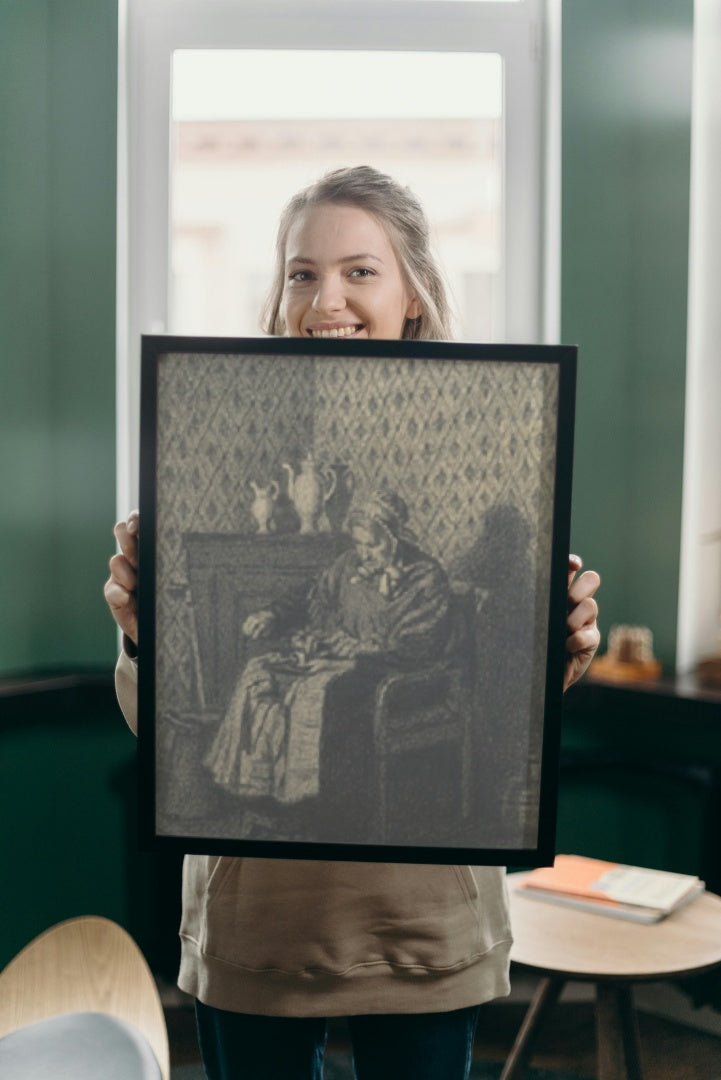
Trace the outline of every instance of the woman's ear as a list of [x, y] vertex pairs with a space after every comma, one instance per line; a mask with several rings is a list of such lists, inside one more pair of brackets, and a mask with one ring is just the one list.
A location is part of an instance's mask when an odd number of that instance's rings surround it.
[[415, 319], [421, 316], [423, 312], [422, 306], [420, 300], [414, 296], [410, 302], [406, 314], [406, 319]]

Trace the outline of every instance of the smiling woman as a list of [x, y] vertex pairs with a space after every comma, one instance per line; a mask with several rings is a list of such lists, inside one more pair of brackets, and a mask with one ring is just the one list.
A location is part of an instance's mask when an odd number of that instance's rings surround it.
[[[426, 782], [408, 798], [402, 781], [388, 781], [389, 724], [376, 718], [376, 703], [397, 719], [405, 747], [410, 703], [427, 703], [421, 742], [409, 748], [433, 752], [425, 728], [454, 732], [451, 772], [442, 789], [460, 793], [446, 829], [454, 838], [452, 859], [467, 851], [463, 822], [491, 821], [510, 806], [532, 806], [529, 836], [540, 837], [534, 799], [516, 798], [513, 776], [538, 775], [538, 738], [531, 739], [520, 770], [498, 771], [503, 789], [482, 814], [471, 809], [467, 766], [473, 746], [487, 743], [476, 707], [477, 597], [470, 569], [484, 534], [462, 496], [469, 570], [459, 589], [429, 543], [409, 531], [409, 491], [435, 520], [438, 496], [407, 465], [416, 457], [434, 457], [431, 425], [449, 464], [438, 476], [444, 493], [451, 487], [464, 430], [484, 457], [483, 438], [470, 438], [481, 417], [497, 429], [502, 397], [489, 398], [499, 409], [457, 408], [468, 394], [471, 365], [447, 365], [449, 343], [426, 347], [425, 357], [443, 358], [426, 391], [436, 410], [439, 385], [447, 391], [447, 410], [419, 412], [419, 422], [400, 427], [405, 395], [380, 390], [373, 406], [369, 379], [380, 386], [391, 342], [344, 346], [367, 359], [354, 367], [366, 381], [348, 396], [348, 410], [381, 409], [382, 425], [363, 424], [358, 454], [348, 452], [345, 416], [296, 363], [286, 368], [276, 350], [292, 341], [252, 342], [271, 403], [297, 396], [281, 372], [303, 372], [314, 400], [306, 418], [310, 449], [298, 478], [278, 442], [264, 467], [277, 461], [294, 481], [287, 493], [297, 512], [301, 546], [310, 539], [323, 567], [290, 582], [290, 591], [262, 588], [261, 603], [242, 624], [242, 635], [257, 643], [274, 626], [281, 636], [238, 666], [234, 648], [230, 699], [219, 709], [212, 745], [201, 759], [221, 798], [247, 798], [249, 857], [188, 854], [184, 866], [180, 987], [195, 998], [201, 1048], [208, 1076], [241, 1074], [253, 1080], [299, 1075], [321, 1077], [327, 1015], [349, 1016], [358, 1080], [441, 1080], [468, 1077], [479, 1005], [507, 992], [510, 937], [503, 873], [494, 861], [514, 849], [504, 845], [488, 866], [417, 864], [418, 849], [438, 833], [424, 813], [438, 814]], [[281, 221], [269, 330], [292, 338], [339, 333], [372, 338], [440, 338], [447, 309], [422, 207], [410, 190], [374, 168], [336, 169], [291, 199]], [[120, 627], [138, 640], [137, 593], [152, 597], [153, 623], [141, 616], [141, 640], [163, 639], [163, 604], [146, 573], [159, 563], [140, 554], [138, 516], [115, 526], [122, 553], [112, 558], [105, 595]], [[355, 508], [349, 513], [350, 543], [328, 551], [311, 532], [326, 493], [312, 467], [326, 415], [340, 431], [340, 458], [328, 443], [323, 460], [353, 464]], [[594, 599], [599, 577], [568, 560], [568, 598], [561, 573], [560, 612], [566, 607], [565, 686], [582, 675], [599, 643]], [[513, 559], [513, 599], [503, 599], [505, 633], [494, 656], [502, 658], [498, 687], [538, 668], [534, 629], [547, 603], [516, 605], [525, 574]], [[348, 854], [376, 858], [375, 845], [362, 840], [371, 813], [348, 797], [356, 790], [378, 808], [374, 839], [388, 834], [389, 789], [412, 839], [409, 864], [343, 861]], [[296, 829], [296, 806], [315, 844], [297, 859], [264, 858], [255, 842], [266, 828]], [[129, 650], [119, 660], [117, 688], [128, 720], [136, 729], [139, 664], [156, 664], [153, 654]], [[245, 423], [247, 394], [229, 394], [229, 429], [245, 431], [257, 453], [258, 428]], [[544, 367], [541, 416], [548, 417], [565, 398], [559, 375]], [[190, 405], [194, 416], [210, 385], [196, 356], [184, 357], [197, 371]], [[473, 467], [465, 479], [479, 507], [487, 471]], [[152, 502], [143, 502], [150, 514], [143, 545], [164, 533]], [[412, 444], [382, 472], [394, 445], [385, 428]], [[446, 660], [435, 688], [418, 682], [432, 663]], [[187, 503], [163, 480], [160, 507]], [[286, 440], [302, 438], [295, 423], [280, 424], [270, 423]], [[536, 532], [547, 553], [551, 535], [545, 510]], [[243, 450], [233, 463], [233, 495], [247, 463]], [[277, 582], [281, 562], [264, 548], [264, 564]], [[224, 637], [215, 602], [207, 636]], [[325, 861], [340, 836], [361, 847], [340, 846], [338, 860]], [[232, 596], [253, 597], [246, 583], [235, 592], [229, 577], [222, 587]], [[239, 806], [223, 805], [222, 822], [238, 822]], [[546, 481], [560, 459], [541, 454]], [[503, 733], [512, 727], [515, 709], [503, 706]], [[413, 365], [423, 345], [405, 342]], [[144, 385], [169, 387], [157, 372]], [[272, 539], [294, 544], [296, 537], [279, 531]], [[436, 756], [428, 765], [435, 777], [444, 771]], [[323, 358], [317, 372], [338, 378]], [[173, 683], [183, 665], [167, 664]], [[225, 530], [237, 527], [223, 509]], [[188, 531], [187, 508], [178, 533]], [[375, 732], [385, 733], [377, 753]]]
[[448, 339], [451, 335], [449, 309], [440, 272], [431, 255], [429, 233], [424, 213], [415, 195], [391, 178], [367, 166], [334, 170], [295, 196], [286, 207], [279, 225], [274, 283], [267, 303], [263, 329], [272, 334], [298, 336], [428, 339]]

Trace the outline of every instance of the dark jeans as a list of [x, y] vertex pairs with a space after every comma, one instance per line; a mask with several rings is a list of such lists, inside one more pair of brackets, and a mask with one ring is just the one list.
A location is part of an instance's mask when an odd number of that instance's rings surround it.
[[[202, 1058], [208, 1080], [321, 1080], [328, 1021], [324, 1018], [280, 1018], [227, 1012], [196, 1002], [196, 1013]], [[357, 1080], [467, 1080], [471, 1066], [473, 1041], [479, 1006], [450, 1012], [425, 1014], [365, 1015], [348, 1018], [353, 1051], [354, 1073]]]

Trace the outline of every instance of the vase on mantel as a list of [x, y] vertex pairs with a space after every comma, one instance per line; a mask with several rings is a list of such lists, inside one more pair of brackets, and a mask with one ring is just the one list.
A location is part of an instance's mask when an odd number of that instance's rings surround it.
[[326, 504], [335, 492], [337, 476], [328, 466], [324, 467], [316, 463], [310, 452], [300, 463], [300, 467], [297, 474], [289, 463], [285, 462], [282, 466], [287, 475], [288, 495], [299, 517], [301, 534], [311, 534], [323, 531], [331, 531], [326, 512]]
[[280, 489], [278, 483], [272, 479], [268, 485], [262, 486], [251, 480], [249, 486], [253, 493], [253, 499], [251, 503], [250, 510], [257, 527], [257, 533], [262, 534], [267, 534], [275, 530], [274, 512]]

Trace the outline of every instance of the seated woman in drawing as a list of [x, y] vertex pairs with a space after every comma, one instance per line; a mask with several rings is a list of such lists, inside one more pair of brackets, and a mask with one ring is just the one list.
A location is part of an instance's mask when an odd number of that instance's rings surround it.
[[452, 644], [451, 594], [447, 576], [436, 560], [421, 551], [407, 527], [408, 509], [402, 498], [385, 487], [356, 499], [347, 519], [352, 543], [305, 593], [248, 616], [242, 630], [251, 640], [287, 634], [287, 647], [251, 659], [242, 672], [206, 761], [216, 782], [238, 795], [273, 796], [282, 803], [294, 803], [319, 793], [321, 734], [325, 699], [333, 682], [366, 664], [370, 672], [374, 667], [415, 668], [444, 657]]

